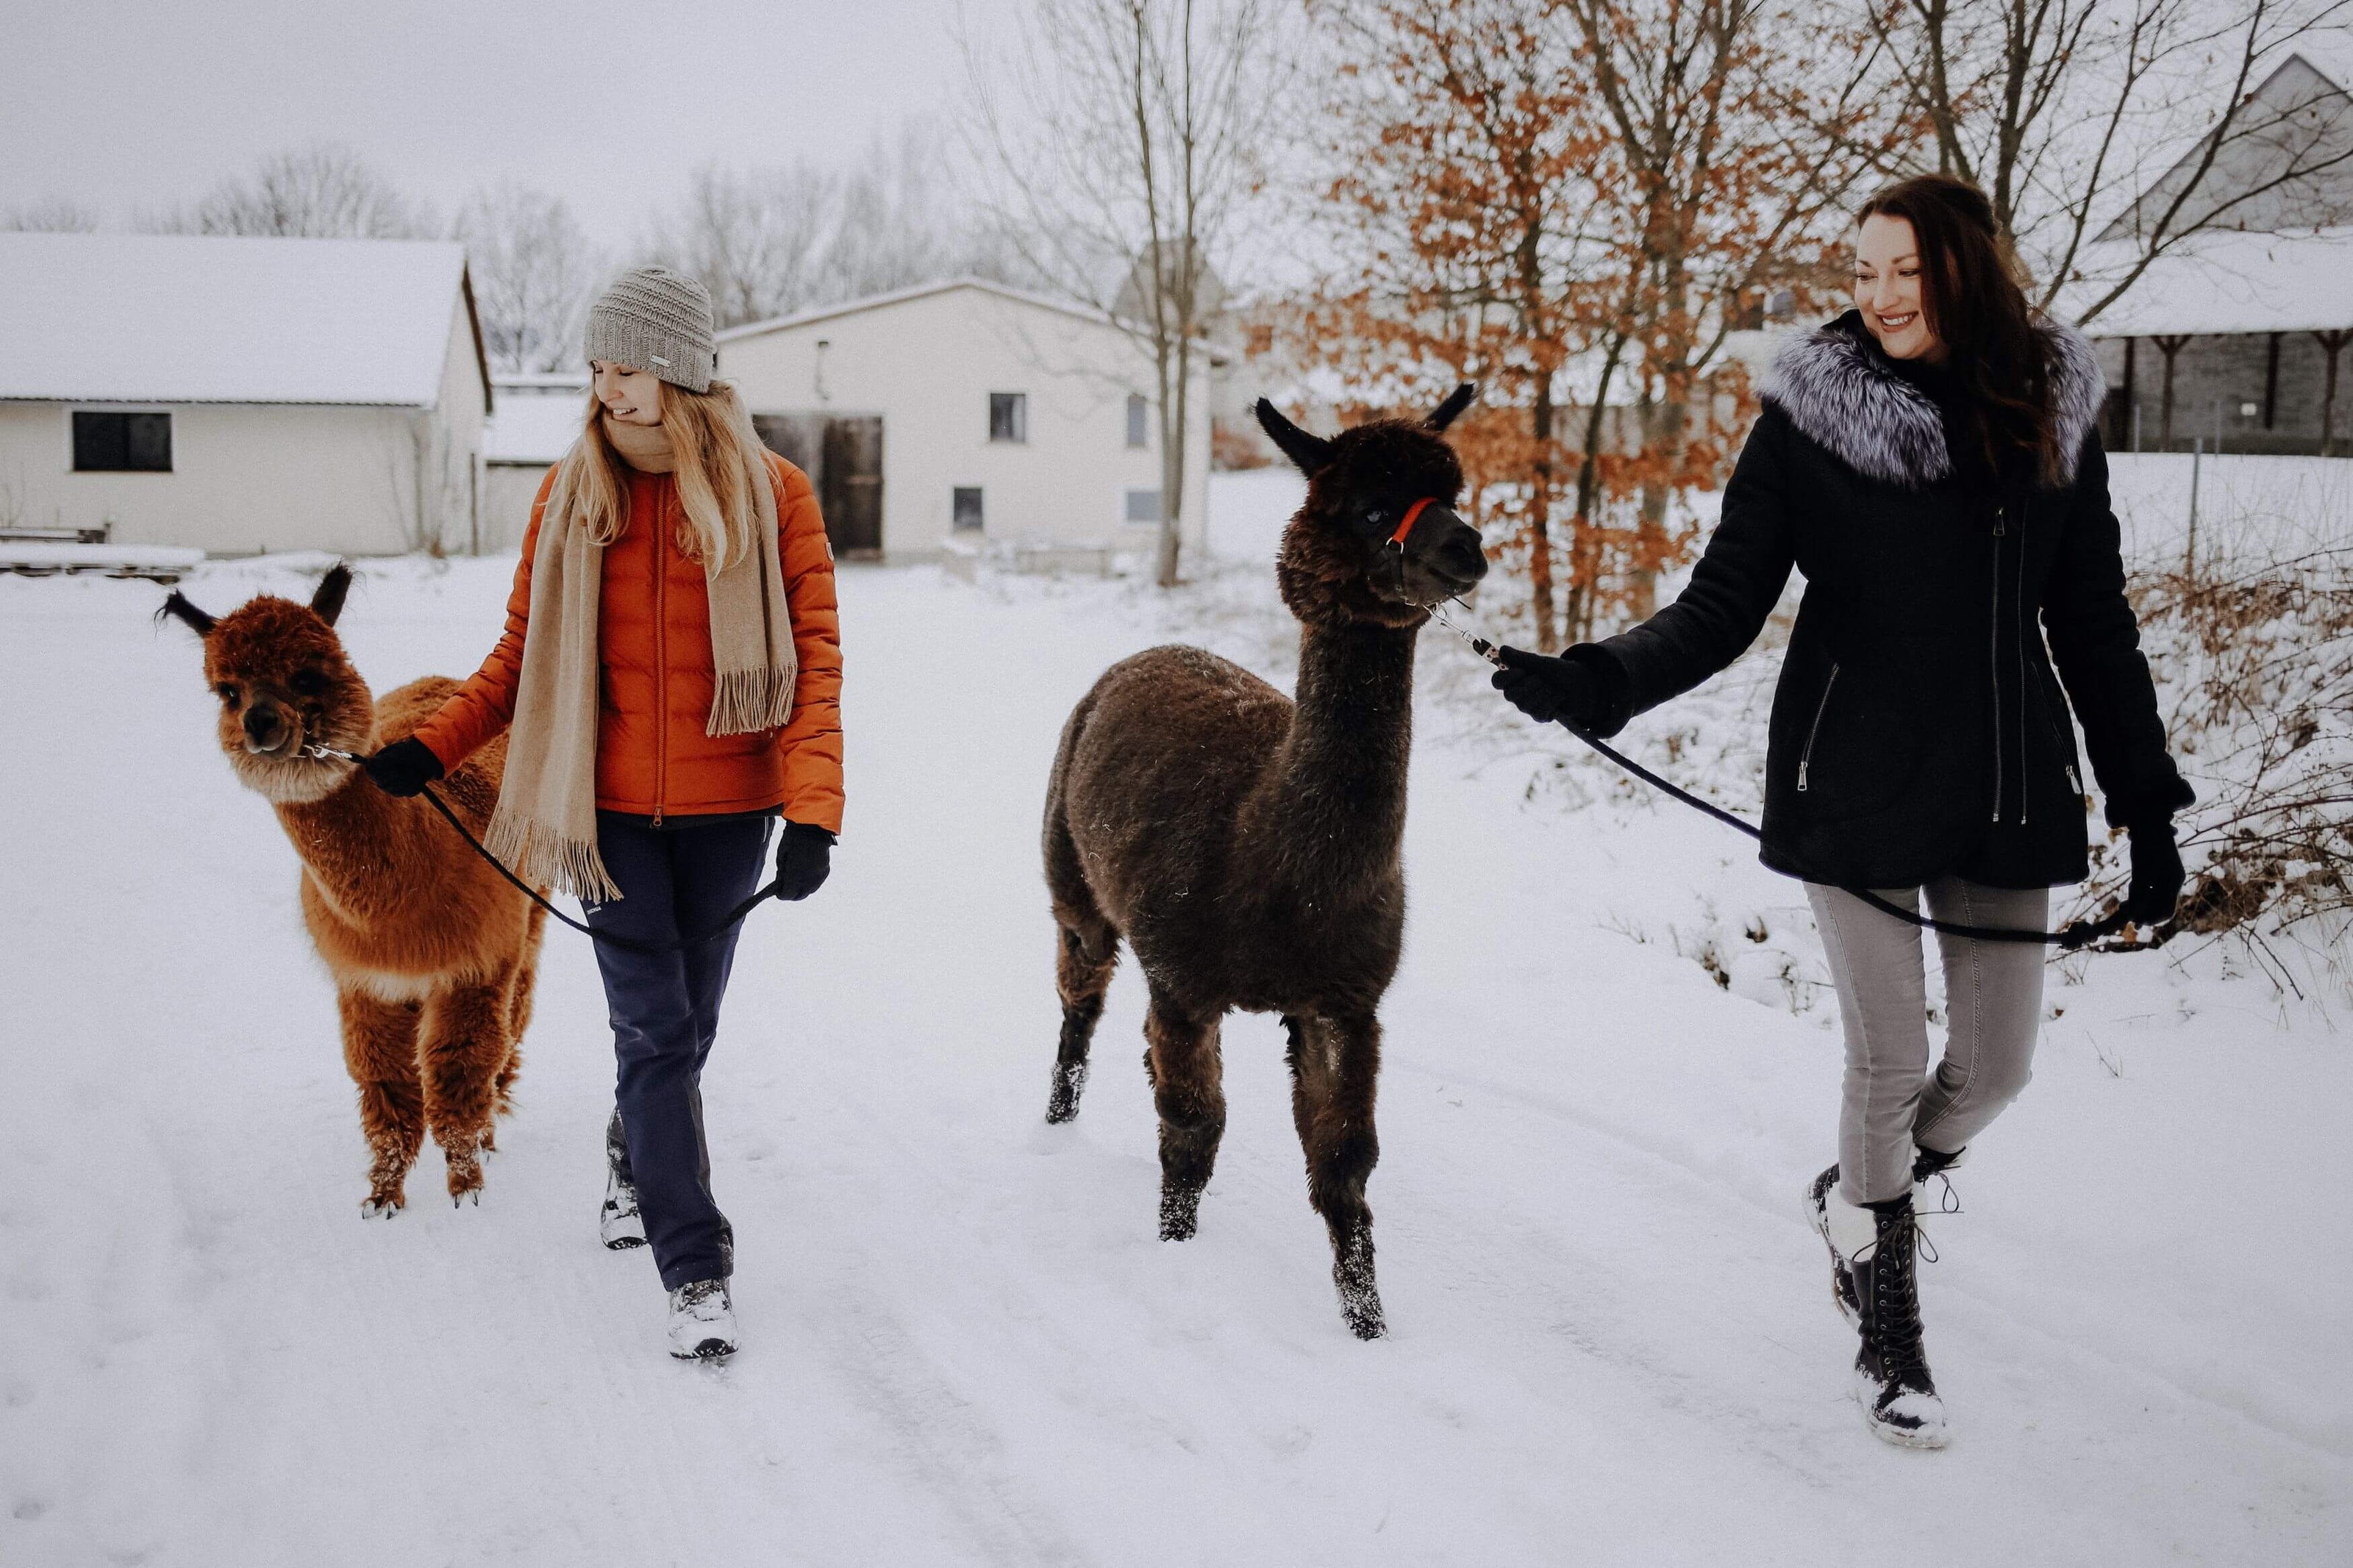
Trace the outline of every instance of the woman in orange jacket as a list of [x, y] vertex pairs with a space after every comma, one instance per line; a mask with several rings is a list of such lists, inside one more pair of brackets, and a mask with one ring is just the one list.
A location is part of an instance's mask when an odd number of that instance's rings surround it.
[[[842, 810], [839, 626], [830, 552], [807, 477], [762, 447], [732, 386], [715, 380], [714, 326], [708, 294], [693, 279], [650, 267], [625, 273], [591, 310], [586, 340], [596, 384], [583, 434], [543, 483], [524, 539], [503, 635], [480, 668], [427, 723], [364, 764], [378, 785], [411, 795], [506, 730], [509, 757], [487, 844], [524, 879], [577, 893], [594, 930], [654, 946], [710, 930], [756, 885], [777, 818], [779, 896], [805, 899], [825, 881]], [[608, 1248], [649, 1245], [670, 1301], [670, 1353], [686, 1360], [727, 1355], [738, 1342], [729, 1291], [733, 1233], [711, 1195], [699, 1083], [714, 1037], [737, 934], [734, 928], [704, 943], [665, 953], [596, 943], [618, 1060], [601, 1232]]]

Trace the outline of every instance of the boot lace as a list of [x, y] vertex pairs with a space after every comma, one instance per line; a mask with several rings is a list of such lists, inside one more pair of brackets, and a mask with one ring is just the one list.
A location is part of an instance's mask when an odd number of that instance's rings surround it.
[[1869, 1276], [1870, 1289], [1865, 1300], [1865, 1327], [1883, 1376], [1908, 1383], [1927, 1374], [1916, 1286], [1915, 1252], [1923, 1239], [1915, 1217], [1908, 1209], [1882, 1219]]

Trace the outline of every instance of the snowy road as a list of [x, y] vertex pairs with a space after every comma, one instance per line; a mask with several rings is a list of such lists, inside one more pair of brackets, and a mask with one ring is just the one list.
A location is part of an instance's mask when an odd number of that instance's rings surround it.
[[[1408, 963], [1390, 999], [1375, 1205], [1392, 1338], [1361, 1345], [1344, 1331], [1301, 1172], [1273, 1020], [1234, 1019], [1225, 1036], [1231, 1122], [1196, 1242], [1160, 1244], [1138, 979], [1122, 970], [1079, 1121], [1042, 1123], [1057, 1015], [1035, 827], [1054, 736], [1069, 705], [1110, 658], [1163, 637], [1153, 599], [1124, 586], [952, 585], [927, 570], [844, 572], [851, 814], [832, 883], [810, 904], [754, 914], [707, 1086], [716, 1191], [735, 1223], [745, 1352], [723, 1370], [669, 1363], [651, 1266], [595, 1240], [611, 1055], [591, 960], [577, 938], [553, 933], [518, 1096], [480, 1209], [441, 1206], [429, 1150], [397, 1222], [362, 1222], [363, 1152], [327, 983], [301, 935], [290, 849], [215, 752], [193, 638], [150, 624], [151, 585], [0, 580], [0, 795], [10, 827], [0, 894], [0, 1561], [14, 1564], [1339, 1563], [2342, 1563], [2353, 1557], [2353, 1360], [2344, 1335], [2353, 1233], [2336, 1160], [2353, 1081], [2342, 1037], [2252, 982], [2198, 985], [2131, 958], [2063, 993], [2034, 1088], [1981, 1150], [1923, 1282], [1932, 1352], [1959, 1435], [1941, 1456], [1873, 1442], [1843, 1392], [1848, 1343], [1795, 1199], [1828, 1151], [1835, 1034], [1715, 988], [1694, 964], [1608, 929], [1690, 870], [1738, 854], [1687, 822], [1521, 808], [1525, 776], [1426, 741], [1416, 762]], [[356, 659], [378, 687], [471, 667], [496, 627], [503, 564], [371, 567], [343, 618]], [[216, 611], [280, 576], [221, 566], [188, 587]], [[1246, 654], [1263, 633], [1220, 623], [1207, 631]]]

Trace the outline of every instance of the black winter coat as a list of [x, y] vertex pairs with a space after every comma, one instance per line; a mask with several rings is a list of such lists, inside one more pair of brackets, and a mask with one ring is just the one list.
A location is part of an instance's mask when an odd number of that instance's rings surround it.
[[1570, 655], [1605, 661], [1615, 700], [1603, 733], [1728, 667], [1762, 629], [1795, 565], [1807, 581], [1770, 716], [1761, 860], [1772, 869], [1847, 887], [1914, 887], [1948, 873], [2013, 888], [2072, 883], [2086, 876], [2085, 797], [2066, 700], [2072, 697], [2112, 825], [2161, 824], [2193, 798], [2170, 761], [2125, 581], [2104, 456], [2093, 426], [2104, 389], [2089, 342], [2067, 328], [2043, 325], [2062, 452], [2074, 455], [2059, 487], [1962, 484], [1936, 402], [1892, 368], [1853, 312], [1786, 347], [1762, 386], [1762, 407], [1725, 493], [1721, 520], [1683, 594], [1644, 624]]

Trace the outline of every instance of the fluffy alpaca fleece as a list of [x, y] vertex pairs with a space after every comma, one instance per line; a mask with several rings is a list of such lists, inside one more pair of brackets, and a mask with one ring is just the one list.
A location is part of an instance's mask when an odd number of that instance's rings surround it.
[[[1320, 441], [1260, 405], [1260, 419], [1311, 479], [1307, 501], [1287, 529], [1277, 570], [1282, 593], [1303, 626], [1296, 703], [1242, 668], [1196, 647], [1157, 647], [1113, 666], [1075, 709], [1064, 731], [1050, 785], [1044, 832], [1045, 869], [1060, 937], [1058, 988], [1065, 1014], [1047, 1119], [1067, 1121], [1078, 1110], [1093, 1032], [1123, 938], [1134, 949], [1149, 984], [1146, 1066], [1160, 1118], [1162, 1237], [1190, 1237], [1225, 1123], [1219, 1023], [1230, 1008], [1280, 1013], [1289, 1036], [1294, 1121], [1306, 1158], [1311, 1202], [1328, 1225], [1344, 1316], [1361, 1338], [1383, 1332], [1365, 1186], [1378, 1155], [1374, 1114], [1379, 1038], [1377, 1007], [1399, 960], [1405, 893], [1400, 863], [1414, 642], [1430, 605], [1468, 589], [1486, 570], [1477, 534], [1451, 510], [1463, 480], [1457, 459], [1438, 434], [1469, 400], [1466, 386], [1423, 424], [1381, 420]], [[1409, 506], [1432, 497], [1402, 549], [1388, 541]]]
[[[1845, 331], [1825, 325], [1795, 340], [1780, 350], [1760, 388], [1760, 397], [1781, 407], [1799, 431], [1868, 478], [1916, 489], [1951, 476], [1952, 465], [1938, 409], [1926, 395], [1877, 363], [1868, 349]], [[2060, 487], [2072, 483], [2083, 443], [2094, 424], [2105, 389], [2093, 346], [2078, 331], [2042, 320], [2035, 327], [2049, 365], [2061, 461]]]
[[[346, 1066], [355, 1082], [372, 1163], [364, 1215], [391, 1216], [405, 1205], [405, 1180], [428, 1128], [444, 1152], [452, 1201], [480, 1195], [480, 1154], [493, 1147], [493, 1117], [507, 1112], [528, 1017], [544, 915], [473, 854], [422, 799], [394, 799], [373, 786], [352, 763], [311, 753], [314, 745], [364, 754], [408, 734], [458, 687], [445, 677], [424, 678], [375, 700], [332, 629], [351, 580], [340, 565], [327, 574], [310, 605], [267, 595], [216, 619], [174, 592], [163, 607], [204, 636], [205, 676], [219, 700], [218, 742], [240, 781], [270, 801], [302, 865], [300, 897], [307, 931], [336, 984]], [[504, 757], [503, 739], [484, 747], [437, 788], [478, 836], [495, 805]]]

